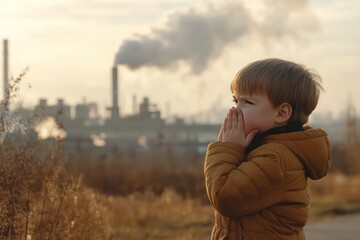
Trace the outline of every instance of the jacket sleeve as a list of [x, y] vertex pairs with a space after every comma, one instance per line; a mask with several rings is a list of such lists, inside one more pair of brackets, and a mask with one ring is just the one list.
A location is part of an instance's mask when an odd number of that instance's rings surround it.
[[245, 215], [256, 212], [282, 201], [285, 180], [284, 173], [278, 154], [274, 151], [267, 149], [261, 150], [250, 159], [244, 162], [245, 153], [244, 149], [239, 145], [234, 143], [217, 141], [208, 145], [204, 167], [206, 188], [209, 199], [214, 208], [223, 215], [229, 217], [236, 217]]

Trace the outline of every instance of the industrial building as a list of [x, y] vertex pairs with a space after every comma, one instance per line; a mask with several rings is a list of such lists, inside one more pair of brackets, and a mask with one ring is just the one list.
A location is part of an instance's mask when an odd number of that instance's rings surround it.
[[[173, 123], [170, 124], [166, 122], [156, 104], [151, 103], [150, 98], [144, 97], [138, 106], [135, 97], [133, 103], [135, 110], [133, 115], [127, 116], [121, 116], [119, 101], [118, 69], [116, 65], [111, 68], [111, 81], [112, 85], [111, 90], [111, 106], [107, 108], [109, 115], [104, 119], [99, 117], [97, 104], [84, 101], [74, 106], [69, 106], [64, 99], [58, 99], [56, 104], [49, 104], [47, 99], [40, 99], [38, 103], [33, 110], [33, 115], [37, 117], [39, 121], [52, 117], [56, 122], [59, 128], [66, 132], [66, 136], [63, 142], [69, 149], [80, 148], [84, 150], [90, 150], [91, 148], [116, 149], [119, 151], [125, 151], [129, 149], [150, 150], [161, 147], [171, 147], [175, 149], [186, 151], [190, 149], [195, 150], [200, 146], [209, 142], [217, 138], [220, 124], [186, 124], [184, 120], [179, 118]], [[7, 89], [8, 79], [8, 41], [4, 39], [4, 89]], [[101, 142], [103, 144], [95, 144]]]
[[211, 141], [217, 138], [220, 125], [216, 124], [186, 124], [184, 120], [179, 118], [173, 123], [167, 124], [161, 116], [161, 111], [155, 107], [151, 103], [149, 98], [144, 97], [138, 107], [139, 111], [135, 114], [124, 117], [118, 116], [119, 111], [116, 105], [107, 109], [111, 112], [110, 117], [104, 120], [100, 119], [96, 114], [91, 115], [91, 112], [97, 112], [97, 106], [93, 103], [88, 104], [86, 103], [76, 105], [75, 110], [75, 116], [71, 117], [71, 106], [65, 104], [63, 100], [59, 99], [56, 105], [48, 105], [46, 99], [41, 99], [34, 109], [34, 113], [41, 118], [53, 117], [61, 128], [66, 132], [66, 137], [63, 141], [68, 144], [73, 143], [74, 148], [84, 144], [89, 148], [89, 139], [95, 140], [102, 139], [104, 143], [102, 147], [108, 149], [116, 149], [119, 151], [125, 151], [128, 149], [151, 150], [166, 146], [181, 151], [196, 150]]

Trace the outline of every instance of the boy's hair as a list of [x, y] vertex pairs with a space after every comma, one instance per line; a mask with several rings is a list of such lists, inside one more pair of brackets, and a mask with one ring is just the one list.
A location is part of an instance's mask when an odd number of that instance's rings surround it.
[[233, 94], [236, 92], [241, 95], [265, 94], [268, 98], [275, 108], [283, 103], [289, 103], [292, 108], [292, 114], [288, 122], [297, 122], [303, 124], [307, 123], [309, 115], [310, 115], [317, 105], [320, 93], [323, 89], [321, 85], [321, 79], [319, 75], [312, 70], [308, 69], [304, 66], [292, 62], [274, 58], [270, 58], [253, 62], [246, 66], [238, 72], [231, 84], [230, 88]]

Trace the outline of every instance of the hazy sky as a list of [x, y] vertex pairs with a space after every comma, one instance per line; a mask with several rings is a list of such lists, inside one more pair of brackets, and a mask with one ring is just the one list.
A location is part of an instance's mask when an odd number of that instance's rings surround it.
[[[126, 115], [132, 113], [132, 99], [135, 94], [138, 102], [147, 95], [165, 113], [168, 105], [169, 113], [188, 116], [200, 112], [213, 114], [201, 116], [212, 119], [221, 118], [225, 110], [232, 105], [229, 85], [237, 71], [249, 62], [268, 57], [277, 57], [298, 62], [317, 70], [322, 77], [326, 92], [322, 95], [316, 113], [333, 112], [337, 117], [346, 106], [350, 95], [356, 107], [360, 112], [360, 66], [360, 0], [256, 0], [252, 1], [230, 0], [85, 0], [0, 0], [0, 40], [9, 39], [10, 73], [16, 77], [26, 66], [30, 68], [22, 88], [27, 90], [27, 84], [31, 83], [32, 89], [21, 92], [26, 106], [37, 104], [39, 98], [47, 98], [50, 104], [55, 104], [58, 98], [63, 98], [70, 105], [82, 102], [84, 97], [89, 102], [98, 102], [101, 113], [105, 113], [105, 108], [111, 104], [111, 67], [118, 62], [121, 112]], [[1, 67], [1, 80], [3, 75]]]

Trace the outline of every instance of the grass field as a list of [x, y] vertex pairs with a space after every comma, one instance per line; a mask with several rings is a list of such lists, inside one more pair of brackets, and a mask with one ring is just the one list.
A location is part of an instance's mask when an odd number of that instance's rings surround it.
[[[130, 158], [124, 154], [95, 157], [87, 156], [86, 154], [70, 157], [57, 145], [49, 149], [39, 143], [28, 147], [13, 148], [2, 146], [1, 150], [0, 171], [1, 196], [0, 205], [0, 239], [18, 239], [22, 238], [33, 239], [174, 239], [203, 239], [210, 234], [213, 223], [213, 210], [206, 198], [203, 176], [203, 157], [198, 155], [188, 155], [194, 158], [183, 161], [181, 156], [170, 160], [154, 158], [154, 153], [145, 155], [139, 160], [133, 163]], [[324, 179], [310, 182], [312, 193], [311, 221], [318, 221], [336, 216], [360, 211], [360, 177], [332, 173]]]

